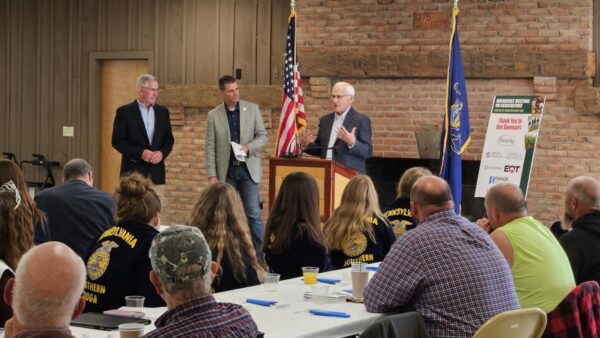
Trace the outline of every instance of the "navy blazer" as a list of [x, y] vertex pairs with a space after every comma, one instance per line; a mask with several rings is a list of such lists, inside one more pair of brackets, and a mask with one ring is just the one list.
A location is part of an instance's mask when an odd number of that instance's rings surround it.
[[[365, 161], [372, 156], [373, 150], [371, 140], [372, 135], [370, 118], [358, 112], [352, 108], [350, 108], [343, 122], [343, 126], [350, 132], [356, 126], [356, 140], [355, 144], [351, 149], [345, 142], [338, 138], [333, 145], [338, 149], [333, 154], [333, 160], [363, 174], [366, 174], [366, 165]], [[321, 117], [319, 123], [319, 129], [315, 141], [307, 146], [305, 152], [314, 156], [326, 157], [328, 143], [335, 117], [335, 112], [334, 112]]]
[[[165, 184], [165, 164], [164, 162], [172, 150], [174, 143], [168, 108], [155, 104], [153, 107], [155, 116], [155, 127], [152, 144], [150, 144], [141, 114], [137, 100], [132, 101], [134, 102], [122, 106], [117, 109], [113, 127], [112, 142], [112, 146], [122, 154], [120, 174], [136, 171], [147, 177], [149, 176], [154, 184]], [[160, 150], [163, 155], [163, 160], [155, 165], [140, 159], [145, 148], [154, 151]]]
[[83, 258], [90, 244], [113, 224], [113, 214], [115, 210], [115, 202], [110, 194], [99, 190], [78, 179], [71, 179], [60, 185], [45, 189], [35, 194], [35, 201], [38, 208], [45, 212], [51, 228], [50, 235], [51, 240], [61, 242], [67, 245]]

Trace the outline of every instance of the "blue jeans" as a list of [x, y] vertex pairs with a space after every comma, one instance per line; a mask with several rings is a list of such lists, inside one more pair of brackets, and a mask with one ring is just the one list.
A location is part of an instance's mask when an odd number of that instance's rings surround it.
[[253, 181], [245, 165], [239, 166], [230, 165], [227, 173], [226, 182], [232, 185], [239, 192], [244, 208], [251, 234], [252, 241], [259, 261], [263, 261], [262, 248], [264, 233], [264, 228], [261, 217], [260, 198], [259, 193], [258, 184]]

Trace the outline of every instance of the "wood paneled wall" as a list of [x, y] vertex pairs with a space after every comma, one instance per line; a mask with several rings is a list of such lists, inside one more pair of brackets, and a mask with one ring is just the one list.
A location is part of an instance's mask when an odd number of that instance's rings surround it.
[[[289, 5], [289, 0], [6, 0], [0, 0], [0, 152], [11, 151], [21, 159], [29, 159], [31, 153], [43, 153], [49, 159], [65, 163], [69, 158], [86, 157], [97, 169], [99, 152], [99, 135], [97, 122], [99, 81], [91, 65], [90, 56], [105, 52], [114, 52], [107, 55], [147, 55], [153, 72], [163, 84], [215, 84], [219, 76], [232, 73], [237, 67], [242, 70], [241, 84], [279, 84], [283, 57], [284, 41]], [[62, 137], [62, 126], [74, 126], [74, 137]]]

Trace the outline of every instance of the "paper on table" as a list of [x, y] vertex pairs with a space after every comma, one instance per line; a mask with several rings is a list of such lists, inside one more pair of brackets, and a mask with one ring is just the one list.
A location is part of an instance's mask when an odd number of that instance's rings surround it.
[[231, 143], [232, 149], [236, 158], [236, 160], [243, 162], [244, 162], [246, 161], [247, 153], [241, 150], [241, 145], [237, 143], [232, 141]]

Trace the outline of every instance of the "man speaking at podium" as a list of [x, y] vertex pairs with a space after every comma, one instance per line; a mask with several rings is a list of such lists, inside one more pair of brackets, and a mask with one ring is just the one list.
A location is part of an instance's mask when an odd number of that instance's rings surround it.
[[320, 118], [319, 127], [316, 138], [308, 129], [302, 134], [300, 142], [303, 148], [303, 152], [326, 159], [333, 160], [363, 174], [367, 173], [365, 161], [372, 156], [371, 131], [371, 122], [369, 117], [358, 112], [351, 107], [355, 97], [355, 91], [352, 85], [345, 82], [338, 82], [333, 86], [331, 99], [334, 112]]

